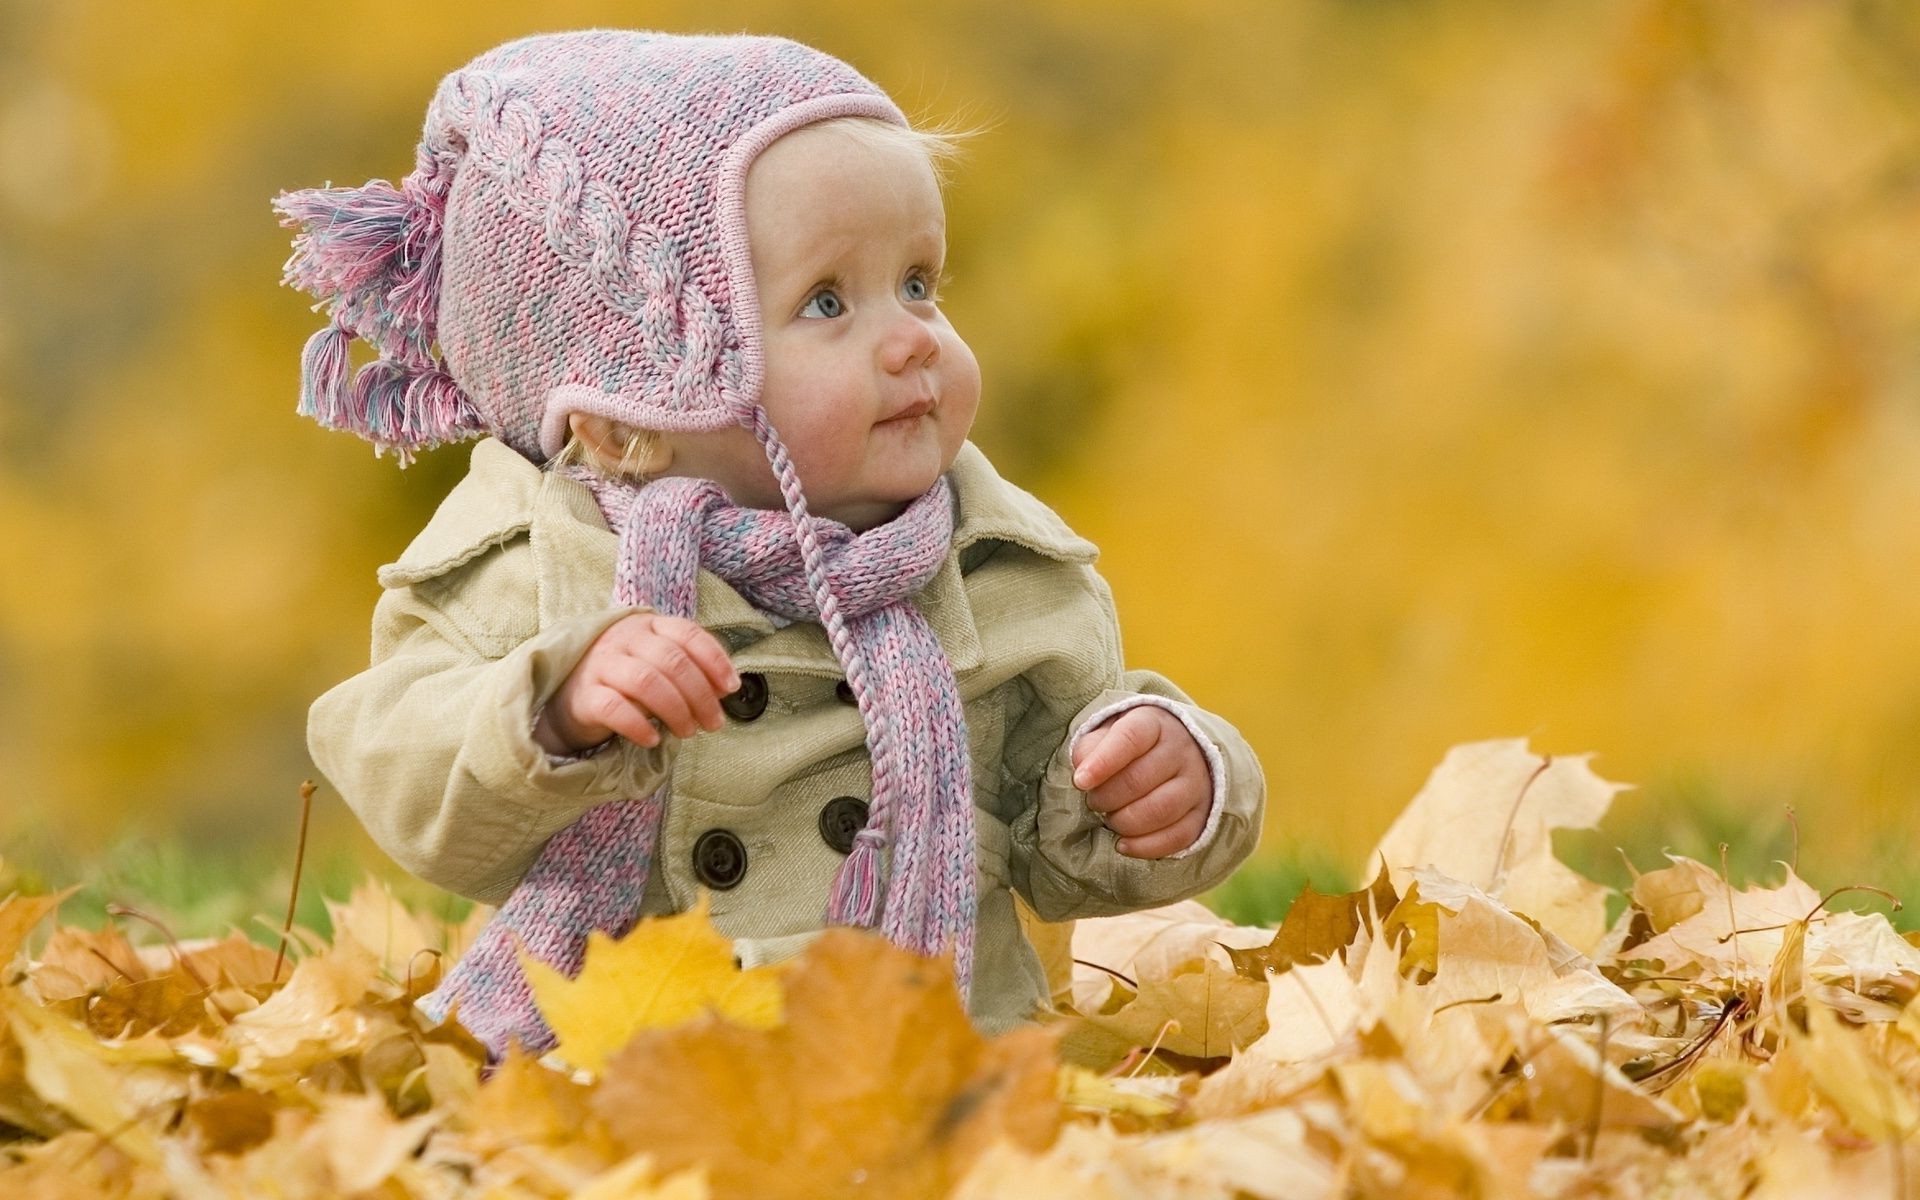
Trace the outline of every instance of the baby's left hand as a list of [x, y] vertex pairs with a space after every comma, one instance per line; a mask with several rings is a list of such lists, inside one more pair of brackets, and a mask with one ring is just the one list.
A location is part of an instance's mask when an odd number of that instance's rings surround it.
[[1160, 858], [1193, 845], [1206, 825], [1211, 797], [1211, 780], [1203, 753], [1181, 721], [1166, 709], [1144, 704], [1126, 710], [1083, 735], [1074, 753], [1074, 785], [1087, 793], [1088, 807], [1105, 815], [1104, 824], [1122, 836], [1115, 846], [1122, 854], [1149, 859]]

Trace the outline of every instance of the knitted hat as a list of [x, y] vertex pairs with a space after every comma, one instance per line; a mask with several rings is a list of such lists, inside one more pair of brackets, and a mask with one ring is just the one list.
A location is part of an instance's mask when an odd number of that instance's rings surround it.
[[[787, 38], [595, 29], [522, 38], [492, 49], [442, 79], [429, 106], [414, 171], [400, 182], [282, 193], [273, 201], [286, 226], [303, 225], [283, 280], [321, 298], [333, 318], [303, 349], [299, 412], [395, 451], [404, 468], [416, 449], [491, 433], [536, 463], [553, 456], [568, 439], [568, 414], [578, 410], [661, 431], [713, 431], [737, 424], [754, 427], [763, 374], [758, 308], [745, 222], [744, 181], [754, 156], [780, 136], [811, 121], [861, 115], [907, 126], [909, 122], [888, 96], [846, 63]], [[379, 352], [349, 380], [348, 345], [355, 336]], [[772, 436], [761, 438], [777, 468], [785, 453]]]

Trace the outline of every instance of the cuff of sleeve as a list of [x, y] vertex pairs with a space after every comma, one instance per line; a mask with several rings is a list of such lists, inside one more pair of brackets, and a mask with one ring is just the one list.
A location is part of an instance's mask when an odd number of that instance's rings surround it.
[[[583, 762], [596, 756], [614, 744], [619, 738], [619, 734], [613, 734], [601, 742], [571, 754], [559, 755], [548, 752], [547, 759], [550, 766], [558, 767]], [[538, 744], [538, 734], [546, 708], [544, 703], [537, 708], [529, 725], [529, 736]]]
[[532, 737], [535, 718], [601, 633], [612, 623], [632, 613], [651, 611], [642, 605], [606, 608], [555, 624], [518, 647], [495, 664], [501, 673], [496, 691], [475, 710], [470, 738], [472, 770], [478, 782], [493, 794], [533, 801], [576, 801], [574, 808], [645, 793], [659, 785], [673, 739], [665, 738], [654, 748], [641, 747], [617, 737], [574, 756], [553, 756]]
[[1086, 717], [1069, 741], [1068, 758], [1072, 758], [1081, 739], [1090, 731], [1126, 710], [1143, 705], [1160, 707], [1176, 716], [1201, 749], [1206, 761], [1211, 783], [1209, 812], [1206, 823], [1196, 840], [1185, 849], [1161, 857], [1168, 859], [1179, 859], [1198, 853], [1210, 843], [1218, 830], [1226, 799], [1227, 772], [1220, 748], [1207, 736], [1194, 716], [1191, 706], [1169, 698], [1145, 693], [1138, 693], [1121, 698], [1098, 709]]

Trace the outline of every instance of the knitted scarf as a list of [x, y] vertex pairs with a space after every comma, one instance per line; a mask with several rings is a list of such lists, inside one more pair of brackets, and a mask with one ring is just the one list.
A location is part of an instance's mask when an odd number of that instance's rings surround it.
[[[968, 734], [953, 670], [927, 621], [910, 599], [938, 570], [951, 544], [954, 514], [951, 486], [944, 475], [895, 519], [858, 534], [839, 521], [809, 516], [837, 607], [828, 624], [845, 624], [835, 638], [864, 722], [873, 766], [873, 797], [868, 820], [834, 882], [823, 923], [877, 928], [894, 943], [930, 956], [953, 946], [960, 993], [970, 995], [977, 897]], [[636, 923], [671, 789], [671, 779], [653, 794], [599, 805], [554, 837], [443, 982], [418, 1003], [438, 1021], [458, 1002], [457, 1017], [499, 1060], [511, 1039], [537, 1055], [557, 1041], [538, 1011], [518, 961], [517, 946], [571, 977], [578, 973], [590, 929], [619, 938]], [[793, 516], [784, 511], [738, 507], [710, 480], [669, 476], [636, 489], [595, 480], [596, 498], [620, 535], [613, 604], [647, 604], [660, 613], [694, 618], [698, 569], [704, 566], [732, 585], [758, 609], [786, 622], [820, 620]]]

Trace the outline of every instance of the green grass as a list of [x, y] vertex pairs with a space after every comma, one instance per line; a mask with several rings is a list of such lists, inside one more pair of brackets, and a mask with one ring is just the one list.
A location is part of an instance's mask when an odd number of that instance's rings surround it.
[[[14, 848], [0, 847], [7, 857], [0, 869], [0, 897], [14, 890], [40, 894], [79, 884], [81, 889], [60, 906], [58, 922], [97, 929], [113, 919], [106, 910], [110, 902], [138, 910], [160, 920], [179, 939], [222, 936], [236, 927], [263, 944], [274, 944], [285, 920], [293, 879], [292, 850], [201, 851], [179, 840], [127, 837], [101, 853], [81, 859], [63, 851], [39, 848], [32, 861], [16, 861]], [[332, 931], [324, 900], [345, 900], [355, 885], [371, 876], [384, 880], [406, 906], [460, 920], [471, 911], [472, 903], [411, 877], [389, 863], [370, 863], [346, 851], [310, 852], [302, 870], [294, 923], [329, 938]]]
[[[178, 938], [218, 936], [235, 927], [270, 945], [284, 920], [293, 867], [292, 848], [202, 849], [176, 837], [130, 834], [102, 852], [82, 858], [47, 845], [0, 846], [0, 897], [13, 890], [35, 893], [82, 885], [60, 910], [59, 921], [97, 929], [109, 921], [109, 902], [134, 908], [162, 920]], [[1625, 889], [1632, 878], [1621, 852], [1642, 872], [1666, 865], [1663, 848], [1720, 867], [1720, 845], [1726, 843], [1726, 870], [1738, 886], [1779, 883], [1782, 862], [1795, 857], [1794, 831], [1782, 808], [1760, 814], [1723, 803], [1711, 794], [1692, 794], [1684, 805], [1659, 805], [1661, 817], [1621, 831], [1559, 831], [1555, 852], [1576, 871], [1612, 888]], [[1308, 882], [1323, 894], [1350, 891], [1366, 882], [1333, 855], [1308, 846], [1288, 856], [1263, 855], [1247, 862], [1224, 884], [1199, 898], [1236, 924], [1276, 925]], [[310, 850], [303, 872], [295, 923], [331, 937], [324, 898], [343, 900], [368, 875], [383, 879], [407, 906], [454, 920], [465, 918], [473, 903], [424, 883], [375, 855], [344, 849]], [[1821, 893], [1843, 885], [1870, 883], [1902, 896], [1920, 897], [1920, 868], [1897, 839], [1888, 839], [1875, 862], [1844, 865], [1803, 861], [1801, 874]], [[1836, 897], [1832, 907], [1888, 912], [1898, 929], [1920, 928], [1920, 908], [1897, 911], [1875, 894], [1855, 891]], [[1623, 896], [1610, 897], [1609, 918], [1625, 907]]]

